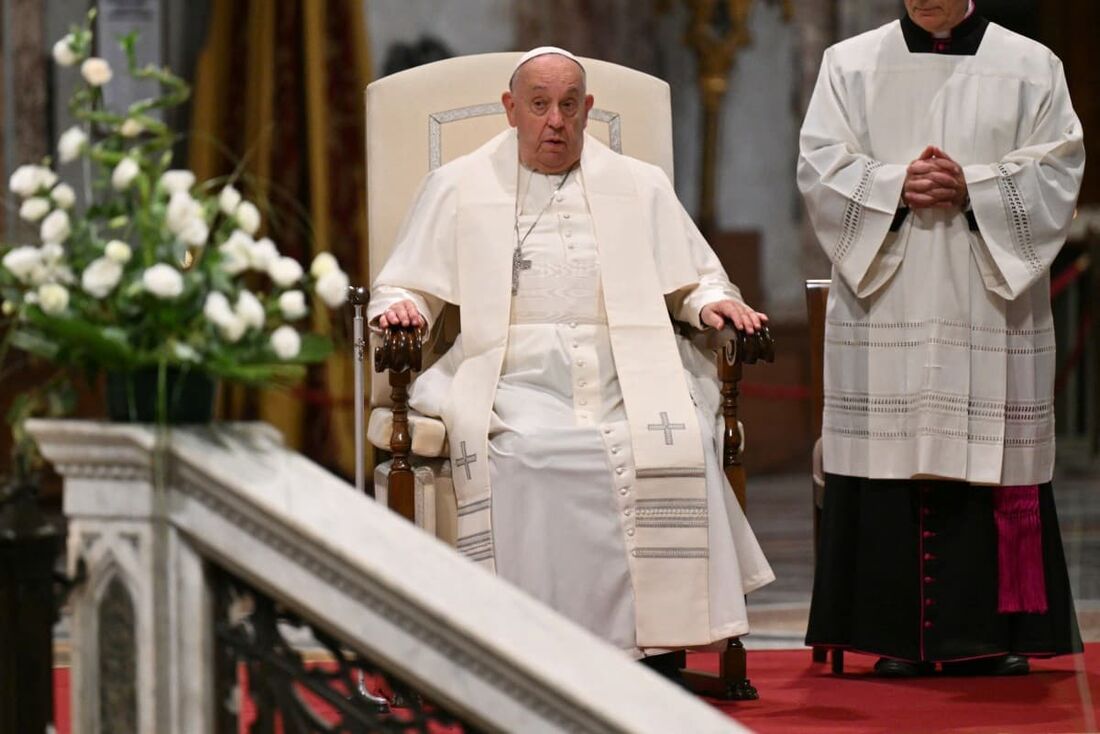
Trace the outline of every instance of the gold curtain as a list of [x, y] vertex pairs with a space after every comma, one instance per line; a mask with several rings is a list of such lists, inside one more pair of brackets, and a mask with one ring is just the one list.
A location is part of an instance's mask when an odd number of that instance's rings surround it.
[[[264, 233], [274, 240], [282, 253], [298, 258], [306, 269], [317, 252], [333, 252], [354, 283], [368, 283], [364, 145], [363, 90], [371, 76], [362, 0], [213, 0], [207, 39], [196, 69], [189, 165], [200, 179], [239, 174], [238, 188], [264, 212]], [[313, 327], [337, 338], [337, 352], [322, 366], [312, 370], [302, 386], [292, 391], [226, 389], [221, 408], [224, 419], [263, 419], [281, 429], [289, 445], [347, 476], [354, 473], [352, 371], [348, 334], [350, 319], [343, 309], [330, 313], [322, 306], [314, 312]]]

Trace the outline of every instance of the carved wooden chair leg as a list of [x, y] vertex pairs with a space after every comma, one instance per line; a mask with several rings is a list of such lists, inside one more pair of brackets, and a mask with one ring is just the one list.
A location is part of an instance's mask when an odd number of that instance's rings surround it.
[[415, 481], [410, 461], [411, 441], [408, 418], [408, 388], [413, 372], [419, 371], [421, 363], [422, 335], [418, 328], [389, 327], [383, 336], [382, 343], [375, 351], [375, 372], [388, 372], [391, 393], [393, 422], [390, 446], [392, 457], [388, 494], [388, 507], [411, 521], [415, 521]]
[[[769, 330], [765, 327], [752, 336], [737, 332], [719, 353], [717, 359], [718, 376], [721, 384], [723, 427], [723, 469], [742, 509], [746, 508], [746, 475], [740, 458], [743, 441], [738, 418], [739, 385], [744, 364], [753, 364], [759, 361], [770, 362], [774, 361], [774, 347]], [[727, 700], [756, 700], [759, 694], [747, 677], [747, 657], [743, 643], [737, 638], [730, 638], [719, 656], [719, 669], [717, 674], [687, 669], [683, 671], [685, 682], [694, 692]]]

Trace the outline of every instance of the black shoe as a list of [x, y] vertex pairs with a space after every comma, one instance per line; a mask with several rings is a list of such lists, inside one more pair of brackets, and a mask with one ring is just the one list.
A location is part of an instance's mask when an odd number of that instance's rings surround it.
[[874, 664], [874, 671], [877, 676], [888, 678], [904, 678], [930, 675], [935, 672], [935, 664], [930, 662], [922, 662], [916, 663], [892, 658], [882, 657]]
[[943, 663], [944, 674], [966, 676], [1004, 676], [1025, 675], [1029, 673], [1030, 667], [1028, 659], [1019, 655], [1010, 654], [1006, 655], [964, 661]]

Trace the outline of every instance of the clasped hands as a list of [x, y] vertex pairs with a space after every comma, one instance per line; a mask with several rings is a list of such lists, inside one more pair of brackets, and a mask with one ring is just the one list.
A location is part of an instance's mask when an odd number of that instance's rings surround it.
[[[761, 326], [767, 322], [768, 318], [765, 314], [756, 311], [740, 301], [729, 299], [709, 303], [701, 309], [700, 318], [703, 323], [716, 329], [722, 329], [727, 319], [738, 329], [750, 334], [760, 330]], [[383, 329], [393, 326], [420, 327], [425, 323], [415, 304], [410, 300], [403, 300], [392, 305], [379, 317], [378, 326]]]
[[965, 209], [969, 199], [968, 191], [962, 168], [944, 152], [934, 146], [928, 146], [917, 159], [910, 163], [903, 188], [902, 200], [905, 205], [913, 209], [934, 208], [948, 209], [952, 208]]

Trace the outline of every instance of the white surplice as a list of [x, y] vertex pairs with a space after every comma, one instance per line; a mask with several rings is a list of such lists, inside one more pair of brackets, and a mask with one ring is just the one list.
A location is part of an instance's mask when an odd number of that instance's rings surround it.
[[[897, 21], [827, 49], [801, 134], [798, 178], [817, 237], [834, 264], [827, 312], [823, 443], [826, 472], [855, 476], [902, 479], [925, 476], [996, 485], [1037, 484], [1051, 480], [1054, 455], [1053, 381], [1055, 338], [1049, 300], [1049, 268], [1068, 231], [1084, 168], [1083, 132], [1071, 105], [1060, 61], [1044, 46], [990, 23], [976, 55], [910, 54]], [[899, 204], [907, 166], [930, 144], [941, 148], [963, 167], [978, 231], [972, 232], [964, 215], [956, 210], [928, 209], [910, 212], [898, 232], [888, 232]]]
[[[506, 343], [492, 404], [487, 442], [491, 515], [491, 546], [469, 545], [463, 550], [490, 548], [496, 572], [616, 646], [640, 656], [642, 649], [704, 644], [748, 632], [743, 595], [774, 578], [720, 468], [715, 440], [719, 397], [710, 364], [683, 344], [678, 348], [690, 371], [682, 368], [696, 419], [705, 476], [705, 500], [684, 500], [676, 507], [638, 496], [638, 463], [609, 328], [600, 253], [584, 164], [564, 179], [513, 168], [520, 213], [509, 212], [508, 229], [523, 239], [522, 257], [530, 264], [520, 272], [518, 290], [511, 300]], [[644, 623], [649, 595], [638, 589], [657, 582], [674, 591], [682, 585], [675, 564], [642, 574], [637, 536], [665, 532], [674, 527], [703, 529], [706, 545], [702, 599], [683, 598], [683, 624], [675, 618]], [[467, 357], [463, 334], [449, 352], [413, 383], [409, 404], [422, 413], [446, 416], [453, 412], [455, 377]], [[704, 266], [694, 275], [695, 285], [668, 293], [661, 304], [677, 317], [698, 325], [698, 310], [709, 301], [738, 296], [709, 251], [692, 255]], [[373, 291], [368, 316], [372, 318], [397, 299], [412, 296], [427, 314], [438, 314], [444, 296], [394, 286], [383, 273]], [[688, 423], [654, 415], [647, 432], [676, 441]], [[653, 636], [644, 629], [694, 628], [689, 637]], [[693, 248], [706, 244], [683, 237], [677, 246]], [[458, 462], [473, 450], [452, 451]], [[514, 141], [504, 149], [514, 157]], [[454, 473], [462, 478], [466, 463]], [[392, 256], [400, 262], [400, 245]]]

